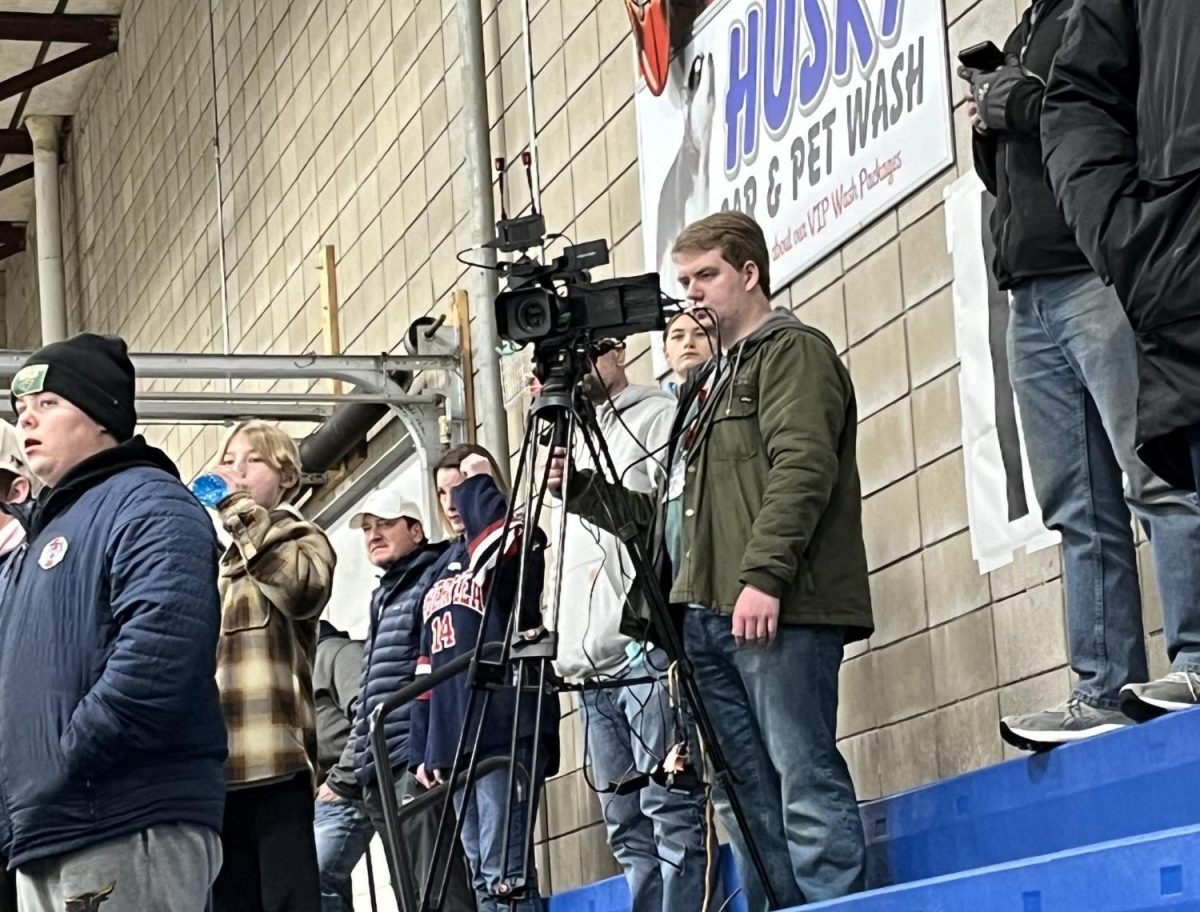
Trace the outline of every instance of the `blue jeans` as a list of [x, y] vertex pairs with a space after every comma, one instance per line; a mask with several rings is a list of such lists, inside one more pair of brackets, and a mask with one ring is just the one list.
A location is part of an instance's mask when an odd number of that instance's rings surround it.
[[1046, 526], [1062, 532], [1068, 644], [1072, 667], [1077, 675], [1076, 696], [1093, 706], [1116, 707], [1121, 686], [1147, 680], [1148, 673], [1131, 513], [1136, 514], [1150, 540], [1163, 612], [1167, 653], [1175, 670], [1200, 669], [1200, 512], [1194, 499], [1158, 478], [1134, 454], [1138, 382], [1134, 333], [1115, 293], [1091, 272], [1030, 280], [1013, 289], [1008, 344], [1011, 379], [1019, 406], [1033, 480]]
[[[626, 669], [620, 677], [629, 678], [660, 676], [661, 680], [614, 689], [584, 690], [582, 696], [585, 737], [593, 784], [600, 791], [601, 806], [613, 854], [623, 867], [632, 898], [632, 912], [665, 912], [700, 909], [704, 899], [707, 858], [704, 821], [706, 798], [703, 790], [672, 790], [651, 781], [634, 794], [618, 795], [603, 790], [630, 774], [647, 774], [660, 768], [674, 740], [674, 718], [665, 684], [661, 678], [669, 662], [664, 652], [656, 651], [648, 659]], [[693, 761], [700, 762], [693, 748]]]
[[[840, 897], [862, 889], [864, 873], [864, 837], [853, 785], [845, 761], [836, 745], [838, 677], [843, 654], [844, 628], [782, 625], [771, 646], [736, 646], [731, 630], [731, 618], [693, 607], [687, 609], [684, 625], [685, 648], [720, 745], [736, 777], [735, 788], [782, 908]], [[713, 802], [729, 835], [749, 912], [764, 912], [769, 907], [727, 798], [718, 787]]]
[[[520, 876], [524, 858], [527, 816], [530, 800], [535, 814], [544, 778], [541, 774], [534, 777], [532, 789], [526, 785], [519, 786], [510, 821], [507, 857], [505, 856], [502, 826], [508, 801], [508, 769], [500, 767], [478, 779], [469, 800], [464, 803], [462, 790], [455, 794], [455, 809], [463, 819], [461, 841], [471, 869], [479, 912], [542, 912], [543, 906], [538, 888], [534, 864], [530, 865], [530, 879], [524, 900], [512, 905], [497, 897], [497, 890], [501, 884]], [[527, 751], [519, 751], [523, 766], [529, 767]]]
[[353, 912], [351, 873], [367, 850], [375, 830], [361, 803], [356, 801], [340, 800], [336, 801], [316, 801], [314, 830], [316, 841], [320, 877], [322, 912]]

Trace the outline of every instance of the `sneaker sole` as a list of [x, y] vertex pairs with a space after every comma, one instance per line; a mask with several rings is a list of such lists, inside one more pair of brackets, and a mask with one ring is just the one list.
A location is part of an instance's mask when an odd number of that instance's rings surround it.
[[1111, 723], [1100, 725], [1081, 731], [1036, 732], [1012, 727], [1002, 721], [1000, 727], [1002, 738], [1011, 745], [1020, 749], [1036, 752], [1046, 751], [1063, 744], [1072, 743], [1129, 727], [1121, 723]]
[[1149, 721], [1174, 712], [1195, 708], [1196, 704], [1182, 703], [1151, 698], [1130, 693], [1122, 693], [1120, 701], [1120, 708], [1123, 713], [1135, 721], [1142, 722]]

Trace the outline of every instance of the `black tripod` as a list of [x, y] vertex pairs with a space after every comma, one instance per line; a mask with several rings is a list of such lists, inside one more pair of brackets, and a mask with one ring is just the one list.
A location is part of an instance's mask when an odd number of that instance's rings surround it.
[[[539, 373], [545, 379], [543, 389], [529, 412], [514, 481], [514, 493], [526, 484], [525, 503], [533, 506], [518, 521], [522, 531], [516, 605], [523, 604], [530, 548], [538, 546], [535, 531], [548, 490], [549, 458], [536, 489], [533, 469], [544, 447], [564, 447], [569, 454], [579, 431], [593, 467], [615, 480], [620, 477], [598, 426], [594, 404], [580, 391], [581, 380], [591, 367], [588, 340], [582, 335], [571, 342], [537, 354]], [[494, 609], [492, 591], [488, 595], [479, 641], [468, 671], [472, 685], [467, 725], [462, 732], [450, 780], [457, 782], [476, 696], [482, 692], [483, 704], [468, 760], [463, 789], [468, 795], [475, 784], [482, 719], [486, 716], [491, 690], [502, 685], [508, 672], [514, 675], [518, 694], [536, 691], [534, 739], [528, 777], [532, 790], [525, 807], [526, 816], [519, 874], [502, 885], [501, 898], [516, 902], [525, 896], [531, 879], [534, 804], [532, 792], [538, 780], [542, 706], [553, 677], [550, 666], [557, 649], [556, 623], [562, 595], [560, 572], [550, 611], [550, 630], [540, 624], [525, 630], [517, 630], [518, 610], [513, 609], [498, 662], [481, 660], [486, 617]], [[752, 863], [771, 906], [778, 909], [778, 902], [734, 784], [734, 777], [701, 697], [680, 636], [659, 583], [659, 577], [646, 546], [646, 531], [631, 524], [622, 526], [610, 510], [611, 529], [625, 545], [649, 613], [656, 644], [661, 646], [678, 669], [678, 678], [719, 784], [725, 790]], [[502, 822], [505, 866], [513, 848], [508, 844], [520, 770], [516, 761], [524, 701], [518, 698], [513, 718], [506, 811]], [[431, 869], [422, 893], [421, 912], [439, 909], [444, 898], [449, 869], [442, 871], [435, 891], [429, 891], [437, 873]], [[433, 857], [441, 858], [443, 836], [452, 806], [452, 795], [446, 794]], [[499, 551], [502, 556], [513, 524], [515, 495], [510, 501]], [[562, 562], [565, 524], [559, 535], [557, 559]], [[461, 818], [453, 826], [453, 839], [461, 837]], [[571, 482], [569, 463], [562, 490], [569, 491]]]

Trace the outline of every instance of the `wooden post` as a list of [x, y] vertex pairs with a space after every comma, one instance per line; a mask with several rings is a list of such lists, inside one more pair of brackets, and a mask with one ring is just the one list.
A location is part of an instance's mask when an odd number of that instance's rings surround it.
[[[340, 313], [336, 269], [336, 253], [334, 245], [323, 245], [320, 250], [317, 268], [321, 275], [322, 330], [326, 353], [330, 355], [341, 355]], [[333, 394], [340, 396], [343, 392], [343, 385], [341, 380], [335, 379], [331, 381]]]
[[458, 327], [461, 353], [461, 367], [464, 385], [464, 397], [466, 416], [466, 434], [468, 442], [475, 443], [477, 437], [473, 364], [470, 325], [469, 294], [463, 290], [453, 291], [450, 307], [452, 324]]

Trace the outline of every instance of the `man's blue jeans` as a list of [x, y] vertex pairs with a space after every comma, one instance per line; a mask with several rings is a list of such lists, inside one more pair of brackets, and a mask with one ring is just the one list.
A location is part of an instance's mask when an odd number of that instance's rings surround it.
[[339, 800], [335, 801], [316, 801], [314, 826], [319, 867], [322, 903], [322, 912], [353, 912], [352, 872], [367, 850], [375, 829], [360, 801]]
[[[781, 625], [771, 646], [736, 645], [731, 632], [732, 618], [691, 606], [685, 616], [685, 648], [721, 748], [736, 777], [735, 789], [745, 809], [752, 834], [782, 908], [840, 897], [863, 888], [864, 838], [853, 785], [844, 759], [836, 746], [838, 684], [845, 630], [839, 627]], [[716, 788], [714, 803], [730, 838], [749, 912], [766, 912], [767, 900], [726, 797]]]
[[[543, 912], [534, 866], [530, 864], [530, 879], [525, 899], [513, 905], [497, 898], [496, 892], [501, 884], [520, 876], [523, 862], [528, 808], [532, 800], [535, 819], [544, 777], [540, 774], [534, 777], [531, 789], [527, 784], [520, 787], [510, 818], [507, 857], [504, 852], [503, 822], [508, 802], [508, 769], [504, 767], [488, 773], [477, 780], [469, 800], [464, 802], [461, 789], [455, 796], [455, 808], [463, 818], [461, 841], [470, 866], [478, 904], [478, 912]], [[517, 751], [524, 766], [528, 770], [529, 747], [525, 745]]]
[[582, 691], [584, 732], [593, 785], [600, 791], [600, 802], [613, 854], [623, 867], [632, 898], [632, 912], [660, 912], [701, 909], [704, 899], [707, 862], [704, 821], [706, 798], [703, 789], [673, 790], [652, 782], [632, 794], [618, 795], [605, 790], [628, 775], [648, 774], [661, 769], [665, 756], [675, 741], [674, 719], [663, 677], [669, 660], [661, 650], [623, 671], [621, 678], [659, 677], [658, 681], [617, 688]]
[[1200, 670], [1200, 511], [1194, 499], [1155, 476], [1134, 454], [1138, 382], [1134, 333], [1115, 293], [1091, 272], [1029, 280], [1013, 290], [1008, 345], [1011, 378], [1019, 406], [1033, 482], [1047, 527], [1061, 531], [1070, 662], [1078, 677], [1076, 695], [1091, 706], [1117, 707], [1119, 688], [1148, 678], [1131, 508], [1149, 537], [1161, 602], [1168, 655], [1175, 670]]

